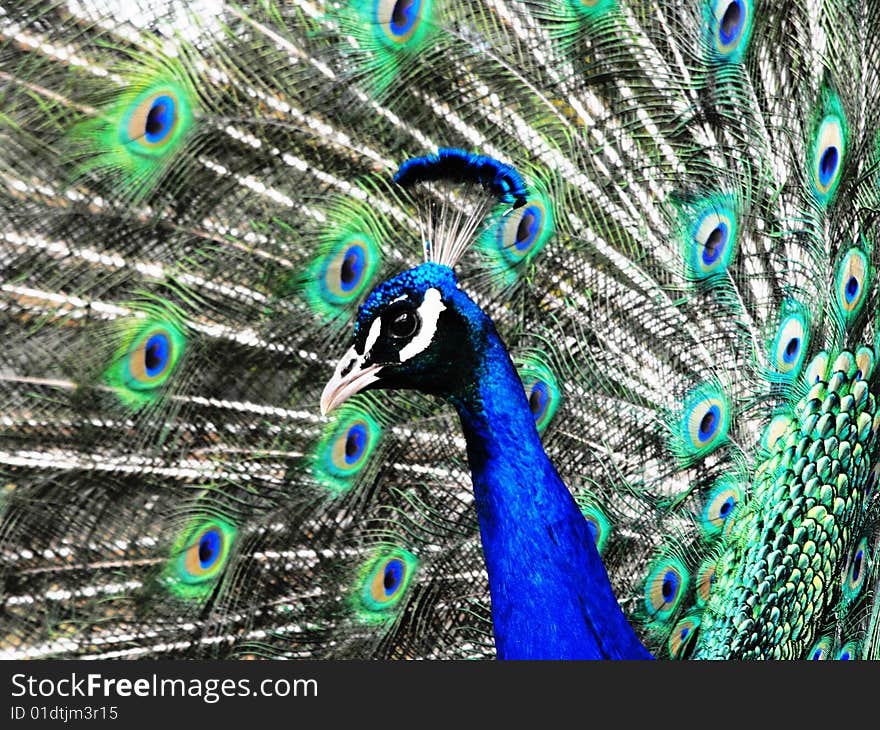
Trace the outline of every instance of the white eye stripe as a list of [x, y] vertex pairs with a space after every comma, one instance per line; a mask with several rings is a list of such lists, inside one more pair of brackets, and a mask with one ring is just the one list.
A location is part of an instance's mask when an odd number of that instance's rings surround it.
[[[440, 313], [446, 309], [442, 301], [440, 291], [432, 287], [426, 291], [423, 301], [417, 310], [421, 320], [421, 328], [415, 337], [404, 347], [399, 352], [400, 362], [404, 362], [425, 350], [431, 343], [437, 328]], [[371, 345], [369, 343], [367, 351]]]
[[381, 320], [378, 316], [372, 323], [365, 342], [364, 351], [364, 355], [368, 354], [379, 337], [381, 329]]
[[367, 357], [380, 334], [381, 328], [381, 321], [377, 317], [372, 323], [366, 339], [364, 349], [362, 353], [358, 352], [353, 346], [349, 352], [353, 354], [351, 358], [343, 358], [337, 366], [337, 376], [346, 368], [348, 373], [356, 367], [358, 370], [363, 369]]

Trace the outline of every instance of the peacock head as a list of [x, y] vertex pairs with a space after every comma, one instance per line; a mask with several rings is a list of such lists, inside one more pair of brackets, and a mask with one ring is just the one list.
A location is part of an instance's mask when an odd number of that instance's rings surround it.
[[470, 380], [467, 375], [475, 365], [476, 349], [467, 345], [480, 335], [488, 319], [460, 288], [453, 270], [448, 266], [429, 262], [408, 270], [376, 287], [359, 310], [354, 329], [354, 344], [341, 358], [321, 397], [321, 410], [324, 416], [356, 393], [369, 389], [414, 389], [444, 398], [452, 396]]
[[522, 208], [528, 198], [524, 180], [514, 168], [490, 157], [455, 148], [440, 148], [437, 153], [404, 161], [393, 180], [406, 189], [423, 183], [465, 185], [479, 192], [475, 207], [468, 216], [448, 203], [448, 194], [438, 206], [430, 197], [421, 213], [423, 228], [427, 233], [423, 248], [428, 262], [412, 268], [376, 287], [359, 310], [355, 326], [353, 345], [343, 356], [321, 396], [321, 412], [325, 415], [356, 393], [372, 388], [411, 389], [448, 399], [464, 395], [474, 382], [474, 375], [489, 334], [495, 330], [490, 320], [460, 288], [452, 268], [472, 240], [487, 212], [499, 202]]

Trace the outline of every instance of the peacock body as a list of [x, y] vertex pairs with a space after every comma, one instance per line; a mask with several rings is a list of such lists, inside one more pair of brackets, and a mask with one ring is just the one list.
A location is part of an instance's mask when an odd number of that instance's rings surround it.
[[[865, 0], [479, 0], [397, 0], [121, 3], [114, 0], [30, 0], [0, 4], [0, 323], [0, 474], [0, 655], [7, 657], [353, 657], [644, 656], [643, 644], [657, 658], [875, 658], [880, 650], [880, 603], [877, 599], [878, 442], [875, 249], [880, 121], [880, 6]], [[352, 391], [322, 415], [322, 388], [344, 376], [350, 342], [359, 368], [393, 330], [389, 319], [370, 341], [372, 323], [402, 307], [401, 296], [421, 308], [421, 325], [389, 350], [401, 367], [366, 373], [384, 388]], [[487, 196], [485, 168], [462, 181], [486, 159], [509, 187]], [[448, 261], [437, 260], [438, 238], [455, 248]]]

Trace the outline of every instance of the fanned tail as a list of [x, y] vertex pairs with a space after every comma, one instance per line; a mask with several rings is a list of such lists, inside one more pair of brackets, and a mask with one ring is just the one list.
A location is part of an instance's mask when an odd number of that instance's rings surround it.
[[[521, 206], [499, 205], [460, 262], [462, 284], [493, 319], [518, 365], [547, 452], [583, 508], [622, 606], [658, 657], [876, 657], [878, 649], [875, 287], [880, 13], [873, 3], [697, 2], [380, 1], [211, 4], [193, 14], [176, 2], [125, 13], [116, 3], [40, 1], [0, 10], [0, 179], [3, 361], [0, 367], [0, 556], [3, 656], [484, 657], [493, 655], [487, 583], [462, 440], [454, 414], [421, 396], [362, 396], [330, 419], [320, 417], [318, 399], [357, 307], [371, 286], [421, 259], [424, 239], [410, 194], [392, 183], [401, 162], [449, 147], [487, 155], [521, 172], [528, 192]], [[428, 186], [427, 198], [464, 210], [476, 204], [468, 195]]]

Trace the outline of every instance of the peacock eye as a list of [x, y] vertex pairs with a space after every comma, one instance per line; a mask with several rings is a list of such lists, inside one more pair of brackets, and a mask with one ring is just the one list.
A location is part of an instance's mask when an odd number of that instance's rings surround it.
[[698, 632], [701, 621], [699, 616], [691, 616], [685, 618], [678, 622], [672, 630], [668, 643], [668, 647], [670, 655], [673, 659], [684, 659], [688, 657], [693, 647], [693, 642], [694, 638]]
[[692, 212], [696, 214], [696, 219], [688, 223], [688, 229], [685, 233], [684, 245], [689, 274], [698, 280], [706, 280], [725, 273], [735, 254], [737, 238], [737, 211], [734, 199], [726, 195], [716, 195], [700, 203], [699, 207]]
[[380, 556], [366, 566], [363, 575], [361, 593], [362, 605], [366, 612], [362, 617], [368, 621], [383, 620], [388, 617], [388, 611], [398, 605], [405, 595], [409, 584], [416, 570], [417, 560], [414, 555], [403, 549], [393, 549], [390, 553]]
[[135, 152], [145, 154], [162, 154], [168, 149], [171, 142], [179, 138], [188, 116], [186, 105], [181, 96], [172, 89], [164, 87], [140, 99], [127, 113], [125, 126], [122, 131], [124, 144], [135, 144]]
[[391, 337], [399, 339], [412, 337], [418, 330], [420, 323], [419, 317], [416, 312], [410, 309], [403, 309], [389, 319], [388, 324], [388, 332]]
[[219, 521], [210, 521], [198, 527], [187, 541], [178, 559], [177, 579], [190, 586], [206, 582], [217, 577], [225, 566], [235, 532], [231, 526]]
[[808, 655], [808, 659], [814, 661], [827, 660], [831, 650], [831, 639], [828, 637], [823, 637], [816, 642], [811, 649]]
[[153, 102], [146, 116], [145, 125], [145, 133], [148, 141], [153, 142], [162, 140], [170, 133], [174, 118], [174, 103], [170, 96], [161, 96]]
[[706, 500], [702, 513], [701, 525], [707, 535], [717, 534], [722, 529], [738, 503], [742, 500], [742, 492], [738, 485], [724, 481], [711, 491]]
[[812, 181], [814, 190], [822, 203], [827, 203], [831, 197], [839, 181], [843, 158], [846, 152], [845, 124], [842, 118], [834, 114], [830, 114], [824, 118], [820, 125], [814, 145]]
[[671, 557], [664, 557], [654, 565], [645, 584], [645, 606], [651, 623], [661, 623], [674, 614], [684, 595], [688, 586], [689, 576], [685, 567], [678, 558]]
[[374, 7], [374, 20], [381, 28], [385, 38], [396, 45], [401, 45], [415, 36], [423, 24], [424, 16], [430, 13], [430, 3], [423, 0], [379, 0]]
[[843, 574], [842, 586], [844, 600], [849, 603], [855, 600], [859, 595], [865, 583], [866, 577], [869, 571], [869, 547], [867, 538], [862, 538], [849, 558]]
[[799, 373], [807, 348], [809, 329], [808, 319], [802, 308], [795, 302], [791, 302], [792, 312], [783, 319], [780, 325], [771, 348], [772, 363], [782, 378], [793, 379]]

